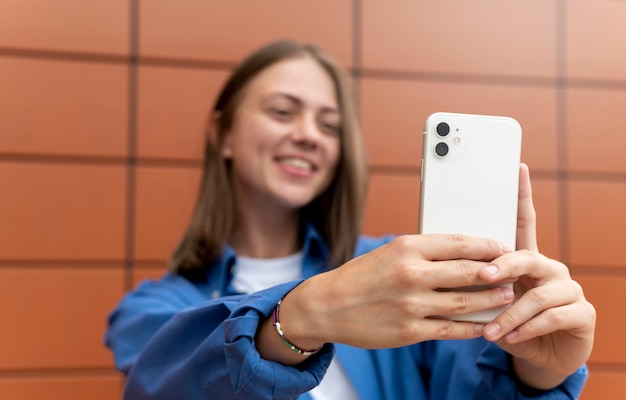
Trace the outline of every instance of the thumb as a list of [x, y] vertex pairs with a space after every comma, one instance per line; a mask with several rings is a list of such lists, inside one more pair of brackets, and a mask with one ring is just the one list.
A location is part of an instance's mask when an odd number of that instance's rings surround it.
[[532, 198], [532, 189], [530, 180], [529, 169], [525, 163], [520, 163], [520, 169], [518, 203], [516, 250], [524, 249], [538, 251], [536, 235], [536, 214]]

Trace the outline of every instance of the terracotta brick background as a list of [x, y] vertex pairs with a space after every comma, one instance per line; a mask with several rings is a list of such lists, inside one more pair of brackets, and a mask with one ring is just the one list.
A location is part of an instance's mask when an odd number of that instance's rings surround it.
[[0, 316], [0, 399], [117, 399], [122, 382], [101, 342], [107, 314], [124, 292], [144, 278], [162, 274], [165, 262], [188, 220], [199, 180], [203, 124], [216, 91], [234, 64], [250, 51], [271, 40], [287, 37], [318, 44], [332, 53], [352, 71], [367, 144], [371, 175], [365, 231], [370, 234], [414, 232], [417, 228], [422, 125], [427, 115], [438, 110], [515, 116], [524, 128], [523, 160], [530, 165], [539, 220], [539, 239], [542, 252], [566, 262], [598, 310], [597, 341], [589, 364], [592, 375], [582, 399], [626, 398], [626, 325], [621, 310], [626, 301], [626, 0], [520, 0], [510, 1], [320, 0], [313, 2], [273, 1], [58, 0], [1, 0], [0, 5]]

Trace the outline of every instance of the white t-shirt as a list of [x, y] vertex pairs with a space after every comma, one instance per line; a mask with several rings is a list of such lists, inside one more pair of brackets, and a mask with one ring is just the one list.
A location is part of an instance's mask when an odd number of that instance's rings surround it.
[[[233, 268], [233, 279], [231, 284], [236, 291], [248, 294], [287, 282], [302, 279], [301, 268], [304, 257], [304, 253], [300, 252], [286, 257], [270, 259], [259, 259], [241, 256], [237, 256], [236, 262]], [[338, 360], [334, 357], [320, 385], [308, 392], [314, 400], [357, 400], [358, 396]]]

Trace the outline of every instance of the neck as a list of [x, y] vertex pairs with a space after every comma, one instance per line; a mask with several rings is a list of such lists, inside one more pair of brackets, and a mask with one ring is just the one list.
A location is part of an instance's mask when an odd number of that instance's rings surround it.
[[275, 258], [287, 256], [295, 253], [300, 250], [299, 226], [300, 220], [298, 210], [273, 209], [271, 213], [266, 209], [261, 210], [251, 204], [247, 204], [239, 207], [237, 228], [231, 239], [231, 245], [239, 255], [256, 258]]

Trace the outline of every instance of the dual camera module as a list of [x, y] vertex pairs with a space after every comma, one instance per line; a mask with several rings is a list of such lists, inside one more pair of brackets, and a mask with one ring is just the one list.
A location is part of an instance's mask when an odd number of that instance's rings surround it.
[[[445, 122], [440, 122], [436, 127], [437, 135], [443, 138], [447, 136], [450, 132], [450, 126]], [[439, 157], [443, 157], [447, 155], [449, 151], [449, 146], [444, 142], [438, 142], [435, 147], [435, 152]]]

